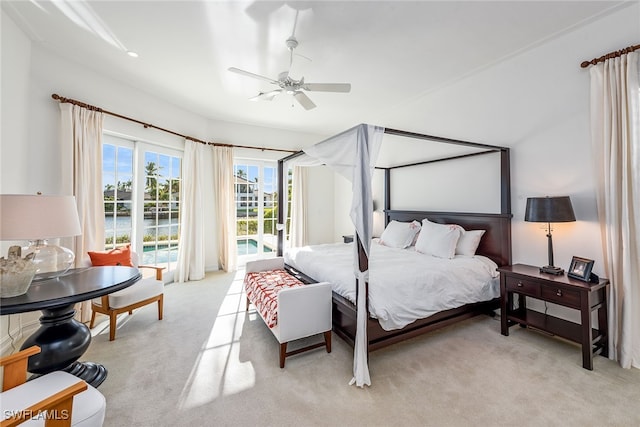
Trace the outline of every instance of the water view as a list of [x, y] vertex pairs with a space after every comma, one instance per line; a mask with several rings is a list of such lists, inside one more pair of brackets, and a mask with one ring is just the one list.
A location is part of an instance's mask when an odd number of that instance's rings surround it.
[[[114, 218], [111, 216], [105, 216], [105, 229], [108, 236], [112, 236], [112, 230], [116, 229], [116, 237], [129, 236], [132, 230], [131, 217], [129, 216], [117, 216], [117, 227], [114, 227]], [[179, 226], [176, 219], [144, 219], [143, 222], [145, 229], [155, 226], [157, 221], [158, 229], [158, 235], [177, 235]]]

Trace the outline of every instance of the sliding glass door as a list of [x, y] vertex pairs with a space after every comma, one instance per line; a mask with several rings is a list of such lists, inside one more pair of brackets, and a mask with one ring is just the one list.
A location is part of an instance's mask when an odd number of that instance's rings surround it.
[[273, 162], [240, 159], [236, 159], [234, 166], [235, 199], [237, 224], [236, 225], [238, 259], [241, 264], [249, 260], [254, 259], [275, 256], [277, 248], [277, 231], [276, 227], [277, 221], [277, 165]]
[[165, 267], [165, 277], [169, 277], [177, 259], [178, 235], [180, 208], [179, 192], [180, 188], [182, 153], [176, 150], [172, 150], [146, 143], [129, 140], [105, 134], [103, 138], [103, 192], [105, 211], [105, 248], [110, 249], [131, 243], [132, 247], [140, 256], [140, 263]]

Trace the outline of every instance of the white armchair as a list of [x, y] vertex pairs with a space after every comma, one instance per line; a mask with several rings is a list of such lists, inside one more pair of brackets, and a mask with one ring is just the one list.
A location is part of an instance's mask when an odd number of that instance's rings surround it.
[[162, 267], [148, 266], [144, 266], [138, 265], [138, 256], [135, 252], [131, 252], [131, 259], [133, 266], [142, 269], [151, 269], [155, 270], [155, 277], [147, 277], [124, 289], [92, 300], [91, 304], [92, 314], [90, 328], [94, 328], [96, 313], [101, 313], [109, 316], [110, 323], [109, 340], [114, 341], [116, 332], [116, 321], [119, 314], [126, 312], [132, 314], [133, 310], [148, 304], [158, 302], [158, 319], [162, 321], [163, 315], [163, 298], [164, 284], [162, 280]]
[[93, 387], [76, 377], [66, 372], [56, 371], [36, 378], [30, 381], [26, 381], [28, 357], [41, 352], [39, 347], [33, 346], [1, 359], [0, 364], [4, 369], [3, 375], [2, 392], [0, 396], [0, 412], [2, 416], [1, 427], [15, 426], [21, 424], [32, 426], [58, 426], [97, 427], [102, 426], [105, 417], [106, 401], [103, 395]]

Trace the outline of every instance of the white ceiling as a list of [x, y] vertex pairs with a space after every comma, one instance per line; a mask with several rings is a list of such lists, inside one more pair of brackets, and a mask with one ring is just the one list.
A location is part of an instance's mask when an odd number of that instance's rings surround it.
[[[35, 43], [63, 57], [145, 91], [180, 107], [209, 118], [331, 135], [363, 121], [393, 127], [406, 113], [403, 108], [464, 77], [536, 46], [619, 6], [621, 2], [607, 1], [440, 1], [405, 2], [401, 1], [320, 1], [304, 2], [282, 1], [82, 1], [72, 0], [40, 1], [3, 1], [1, 6]], [[273, 88], [269, 83], [241, 76], [226, 70], [231, 66], [274, 78], [288, 67], [289, 55], [284, 42], [292, 33], [297, 9], [299, 13], [296, 34], [300, 44], [296, 52], [310, 58], [295, 57], [291, 75], [309, 82], [349, 82], [353, 86], [350, 94], [307, 92], [318, 108], [306, 111], [285, 94], [270, 102], [250, 102], [248, 98]], [[128, 57], [126, 50], [138, 52], [139, 58]]]

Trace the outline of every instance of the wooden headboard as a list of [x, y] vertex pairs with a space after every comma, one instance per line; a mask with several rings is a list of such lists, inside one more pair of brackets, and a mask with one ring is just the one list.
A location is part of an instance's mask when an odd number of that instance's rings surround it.
[[476, 254], [485, 256], [493, 260], [499, 266], [510, 265], [512, 261], [511, 254], [512, 249], [511, 244], [511, 214], [492, 214], [449, 212], [421, 211], [395, 210], [385, 210], [386, 224], [393, 220], [406, 222], [414, 220], [421, 221], [426, 218], [432, 222], [444, 224], [457, 224], [461, 226], [466, 230], [475, 230], [482, 229], [486, 231], [481, 240]]

